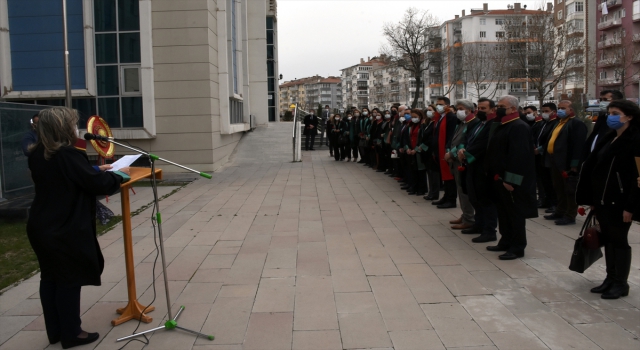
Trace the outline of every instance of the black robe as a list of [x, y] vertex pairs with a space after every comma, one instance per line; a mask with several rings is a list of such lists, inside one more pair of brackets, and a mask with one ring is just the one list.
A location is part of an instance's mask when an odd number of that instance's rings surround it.
[[[531, 149], [531, 133], [529, 125], [519, 118], [503, 124], [498, 121], [491, 124], [490, 138], [485, 159], [485, 170], [490, 178], [499, 177], [503, 181], [513, 186], [514, 190], [511, 195], [514, 204], [518, 212], [526, 218], [534, 218], [538, 216], [536, 193], [536, 185], [534, 155]], [[510, 115], [504, 119], [514, 116]]]
[[471, 201], [485, 207], [491, 205], [490, 194], [490, 190], [491, 180], [485, 171], [484, 166], [491, 127], [495, 123], [493, 121], [479, 122], [474, 129], [468, 130], [465, 136], [465, 151], [464, 153], [466, 158], [465, 165], [466, 170], [460, 173], [463, 191], [468, 194]]
[[90, 164], [86, 153], [73, 147], [62, 147], [47, 161], [44, 157], [44, 147], [38, 146], [29, 157], [28, 162], [35, 187], [35, 196], [30, 212], [27, 228], [27, 235], [39, 261], [42, 280], [52, 281], [68, 286], [101, 285], [100, 277], [104, 266], [104, 261], [96, 235], [96, 195], [111, 195], [118, 190], [123, 179], [118, 175], [111, 172], [97, 172]]

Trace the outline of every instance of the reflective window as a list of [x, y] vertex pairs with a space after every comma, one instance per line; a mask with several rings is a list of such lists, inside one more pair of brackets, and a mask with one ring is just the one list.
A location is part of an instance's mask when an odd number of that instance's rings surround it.
[[94, 0], [94, 6], [95, 12], [94, 21], [95, 31], [99, 32], [116, 31], [116, 15], [115, 0]]
[[119, 95], [118, 72], [118, 65], [113, 65], [111, 66], [100, 66], [96, 67], [97, 84], [98, 96], [115, 96]]
[[118, 0], [118, 27], [120, 31], [140, 31], [139, 16], [139, 0]]
[[141, 63], [140, 40], [140, 33], [124, 33], [119, 35], [120, 49], [120, 63]]
[[117, 49], [117, 38], [116, 34], [95, 34], [96, 58], [96, 64], [109, 64], [118, 62]]

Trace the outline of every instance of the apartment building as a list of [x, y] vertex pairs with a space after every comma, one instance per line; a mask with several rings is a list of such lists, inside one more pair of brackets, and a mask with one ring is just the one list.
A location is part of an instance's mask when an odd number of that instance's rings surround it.
[[360, 59], [360, 63], [347, 68], [341, 69], [342, 101], [343, 108], [347, 108], [354, 106], [360, 109], [367, 107], [369, 107], [370, 99], [369, 82], [371, 73], [373, 69], [386, 64], [386, 62], [383, 58], [375, 57], [372, 58], [368, 57], [366, 62], [363, 58]]
[[279, 86], [279, 107], [281, 117], [288, 110], [291, 104], [297, 104], [301, 109], [307, 109], [306, 88], [305, 84], [323, 79], [323, 77], [316, 75], [317, 76], [303, 78], [285, 82]]
[[[277, 121], [278, 110], [276, 84], [278, 73], [277, 27], [277, 0], [186, 0], [174, 1], [140, 0], [67, 0], [71, 81], [74, 108], [81, 114], [81, 129], [91, 115], [99, 115], [109, 123], [115, 137], [127, 140], [134, 145], [202, 171], [212, 171], [225, 163], [245, 131], [250, 130], [252, 119], [257, 126]], [[0, 98], [5, 101], [55, 106], [64, 104], [65, 88], [63, 57], [61, 0], [0, 0]], [[168, 172], [181, 170], [165, 164], [161, 167]], [[118, 147], [115, 153], [125, 152]]]
[[640, 1], [622, 0], [597, 0], [596, 16], [597, 28], [597, 90], [614, 89], [622, 91], [626, 98], [638, 101], [640, 69]]
[[310, 110], [312, 108], [316, 108], [320, 104], [323, 108], [328, 105], [332, 109], [339, 109], [343, 108], [342, 103], [342, 98], [341, 79], [338, 77], [331, 76], [327, 78], [319, 78], [316, 80], [305, 83], [306, 99], [306, 104]]
[[[395, 104], [403, 104], [408, 106], [412, 105], [413, 100], [416, 89], [416, 81], [412, 73], [392, 63], [385, 65], [380, 65], [372, 69], [369, 82], [370, 91], [369, 100], [370, 108], [389, 109]], [[418, 104], [418, 108], [424, 108], [423, 98], [419, 97]]]

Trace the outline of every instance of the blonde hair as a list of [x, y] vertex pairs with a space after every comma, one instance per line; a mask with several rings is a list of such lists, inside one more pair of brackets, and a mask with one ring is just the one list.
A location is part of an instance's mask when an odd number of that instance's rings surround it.
[[39, 112], [38, 116], [39, 118], [37, 130], [38, 141], [29, 147], [29, 151], [31, 152], [41, 145], [44, 147], [44, 157], [47, 161], [58, 151], [60, 147], [75, 145], [77, 140], [76, 127], [79, 119], [76, 111], [66, 107], [52, 107]]

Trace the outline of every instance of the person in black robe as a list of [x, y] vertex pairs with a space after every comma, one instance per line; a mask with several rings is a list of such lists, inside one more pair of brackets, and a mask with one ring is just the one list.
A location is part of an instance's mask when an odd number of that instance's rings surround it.
[[497, 120], [492, 124], [485, 162], [485, 169], [488, 175], [494, 179], [491, 193], [498, 212], [499, 230], [502, 237], [496, 246], [488, 246], [486, 250], [506, 252], [498, 257], [502, 260], [512, 260], [524, 256], [524, 251], [527, 244], [526, 235], [526, 219], [537, 217], [536, 188], [534, 155], [531, 149], [531, 135], [530, 128], [525, 122], [521, 120], [517, 110], [518, 106], [518, 98], [508, 95], [502, 98], [496, 106]]
[[317, 132], [319, 121], [318, 117], [314, 114], [312, 109], [311, 114], [304, 117], [304, 125], [305, 145], [305, 150], [310, 151], [308, 150], [314, 151], [315, 139]]
[[29, 166], [35, 186], [35, 194], [27, 225], [27, 236], [38, 259], [41, 273], [40, 295], [45, 321], [45, 326], [50, 343], [61, 341], [64, 349], [98, 340], [99, 334], [85, 332], [81, 329], [80, 308], [80, 296], [81, 286], [90, 285], [100, 286], [104, 261], [96, 235], [96, 195], [111, 195], [118, 190], [125, 178], [113, 172], [98, 172], [91, 165], [85, 152], [74, 147], [77, 139], [75, 126], [78, 120], [76, 111], [63, 107], [55, 107], [39, 112], [38, 142], [30, 147]]

